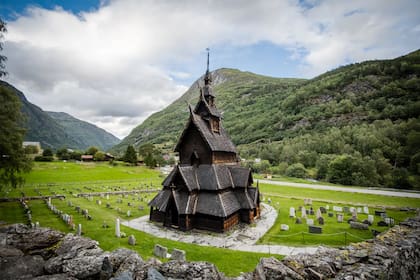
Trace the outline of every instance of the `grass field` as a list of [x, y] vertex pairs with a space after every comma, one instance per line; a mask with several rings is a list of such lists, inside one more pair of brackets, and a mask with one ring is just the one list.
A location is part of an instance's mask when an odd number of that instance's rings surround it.
[[[126, 247], [137, 251], [145, 259], [151, 257], [154, 245], [159, 244], [168, 247], [170, 252], [173, 248], [185, 250], [189, 261], [208, 261], [213, 263], [228, 276], [234, 276], [240, 273], [253, 270], [260, 258], [269, 254], [250, 253], [218, 248], [206, 247], [163, 239], [122, 226], [122, 230], [127, 236], [132, 234], [136, 237], [137, 245], [129, 247], [127, 238], [114, 238], [116, 217], [126, 220], [149, 214], [147, 203], [156, 193], [144, 193], [125, 195], [112, 195], [108, 198], [96, 196], [92, 200], [82, 197], [75, 197], [79, 193], [128, 190], [141, 190], [160, 189], [164, 177], [157, 171], [141, 167], [126, 166], [122, 164], [115, 166], [104, 163], [98, 164], [92, 163], [84, 164], [68, 162], [54, 162], [52, 163], [36, 163], [32, 172], [26, 176], [26, 187], [19, 189], [3, 189], [0, 193], [0, 197], [21, 197], [22, 192], [27, 196], [63, 194], [67, 199], [53, 199], [52, 203], [59, 209], [72, 216], [75, 224], [82, 224], [84, 235], [98, 241], [104, 250], [111, 250], [121, 247]], [[306, 224], [296, 225], [293, 218], [289, 218], [289, 206], [297, 208], [303, 204], [303, 198], [312, 198], [314, 209], [325, 205], [350, 206], [369, 206], [371, 212], [383, 206], [388, 207], [387, 214], [395, 219], [396, 223], [415, 213], [399, 211], [398, 207], [420, 207], [420, 199], [412, 199], [308, 189], [259, 184], [265, 203], [270, 197], [271, 203], [279, 213], [276, 223], [265, 236], [261, 237], [258, 244], [277, 244], [297, 246], [319, 245], [339, 246], [373, 237], [371, 231], [354, 230], [346, 223], [337, 223], [335, 217], [330, 218], [324, 214], [325, 223], [322, 235], [309, 235]], [[56, 215], [51, 212], [43, 200], [27, 201], [32, 211], [33, 221], [39, 221], [42, 226], [46, 226], [66, 232], [71, 232], [70, 228]], [[26, 222], [23, 210], [17, 202], [0, 203], [0, 220], [10, 223]], [[87, 220], [75, 210], [75, 205], [87, 210], [94, 220]], [[280, 231], [280, 224], [289, 224], [290, 231]], [[383, 231], [387, 228], [371, 226], [374, 230]], [[367, 219], [367, 215], [359, 214], [359, 220]], [[131, 217], [127, 217], [127, 210], [131, 210]], [[380, 217], [375, 217], [375, 226]], [[344, 220], [351, 218], [349, 213]], [[101, 199], [101, 206], [96, 201]], [[103, 227], [104, 223], [110, 227]]]

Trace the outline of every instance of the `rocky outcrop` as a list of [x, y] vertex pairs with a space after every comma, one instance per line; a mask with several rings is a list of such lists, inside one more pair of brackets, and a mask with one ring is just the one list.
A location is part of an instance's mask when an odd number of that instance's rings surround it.
[[247, 279], [291, 279], [373, 279], [419, 279], [420, 271], [420, 216], [409, 219], [399, 225], [392, 228], [386, 232], [377, 236], [375, 239], [364, 242], [354, 244], [340, 249], [328, 248], [320, 248], [316, 254], [301, 254], [287, 257], [281, 261], [271, 258], [263, 258], [253, 273], [243, 277]]
[[[146, 262], [134, 251], [122, 248], [109, 252], [103, 251], [95, 240], [71, 234], [64, 235], [63, 233], [46, 228], [33, 229], [25, 225], [0, 226], [0, 279], [27, 279], [50, 280], [73, 279], [129, 280], [154, 279], [158, 280], [169, 279], [226, 279], [213, 264], [206, 262], [171, 261], [163, 263], [153, 257]], [[420, 216], [408, 220], [378, 236], [374, 239], [338, 249], [330, 248], [320, 248], [316, 254], [303, 254], [287, 257], [281, 261], [274, 258], [263, 258], [252, 273], [243, 274], [236, 280], [263, 279], [375, 279], [419, 279], [420, 271]]]

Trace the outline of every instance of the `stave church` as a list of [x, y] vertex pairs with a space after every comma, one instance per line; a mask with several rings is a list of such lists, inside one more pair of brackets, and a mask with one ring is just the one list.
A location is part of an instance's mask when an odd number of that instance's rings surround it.
[[189, 105], [189, 119], [174, 150], [179, 153], [179, 162], [163, 182], [163, 189], [150, 201], [150, 220], [174, 228], [184, 231], [199, 229], [217, 232], [225, 232], [239, 223], [251, 223], [260, 216], [260, 196], [258, 188], [252, 186], [253, 180], [250, 168], [241, 167], [239, 157], [235, 146], [222, 126], [222, 117], [215, 104], [215, 94], [212, 87], [212, 78], [209, 69], [209, 54], [207, 60], [207, 70], [204, 77], [204, 86], [200, 87], [199, 99], [195, 107]]

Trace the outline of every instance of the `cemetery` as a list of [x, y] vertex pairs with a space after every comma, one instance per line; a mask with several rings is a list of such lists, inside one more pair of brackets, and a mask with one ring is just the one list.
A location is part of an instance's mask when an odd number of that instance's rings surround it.
[[[74, 163], [50, 163], [49, 168], [42, 162], [39, 174], [35, 171], [27, 181], [27, 185], [22, 189], [4, 189], [0, 196], [4, 198], [17, 198], [21, 200], [0, 203], [0, 220], [11, 223], [19, 222], [37, 227], [49, 227], [65, 232], [70, 232], [91, 238], [98, 241], [103, 250], [112, 250], [123, 247], [137, 251], [144, 259], [155, 257], [154, 250], [156, 243], [166, 248], [170, 255], [175, 249], [185, 252], [185, 258], [189, 261], [208, 261], [216, 264], [217, 268], [228, 275], [236, 275], [240, 272], [253, 269], [261, 257], [270, 256], [283, 257], [272, 253], [240, 252], [224, 248], [218, 248], [176, 241], [152, 235], [124, 226], [124, 222], [150, 215], [148, 203], [158, 192], [163, 179], [159, 172], [140, 167], [132, 167], [128, 168], [134, 178], [126, 178], [126, 172], [114, 173], [113, 180], [102, 180], [88, 181], [89, 174], [109, 173], [109, 167], [101, 165], [95, 166], [90, 165], [84, 170], [77, 171], [77, 176], [68, 176], [68, 171], [81, 168]], [[373, 238], [374, 234], [388, 230], [393, 224], [397, 224], [406, 218], [415, 215], [415, 210], [420, 204], [419, 199], [390, 197], [375, 195], [363, 195], [326, 191], [316, 191], [309, 189], [297, 189], [259, 184], [262, 199], [261, 203], [274, 208], [278, 215], [273, 225], [264, 236], [259, 236], [254, 244], [273, 246], [280, 245], [301, 247], [323, 245], [335, 247], [347, 245]], [[40, 178], [49, 172], [55, 174], [56, 182], [49, 181], [42, 183]], [[51, 199], [22, 200], [22, 192], [27, 196], [51, 196]], [[118, 238], [117, 219], [120, 219]], [[113, 167], [125, 171], [127, 167]], [[226, 235], [233, 234], [230, 230]], [[217, 232], [208, 235], [215, 236]]]

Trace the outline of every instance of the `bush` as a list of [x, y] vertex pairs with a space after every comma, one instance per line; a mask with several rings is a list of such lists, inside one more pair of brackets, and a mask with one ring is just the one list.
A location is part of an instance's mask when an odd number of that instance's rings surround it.
[[307, 171], [304, 165], [300, 163], [296, 163], [291, 165], [286, 169], [285, 175], [291, 177], [302, 178], [306, 178], [307, 176]]
[[53, 156], [36, 156], [34, 159], [34, 161], [43, 162], [52, 162], [53, 160]]

